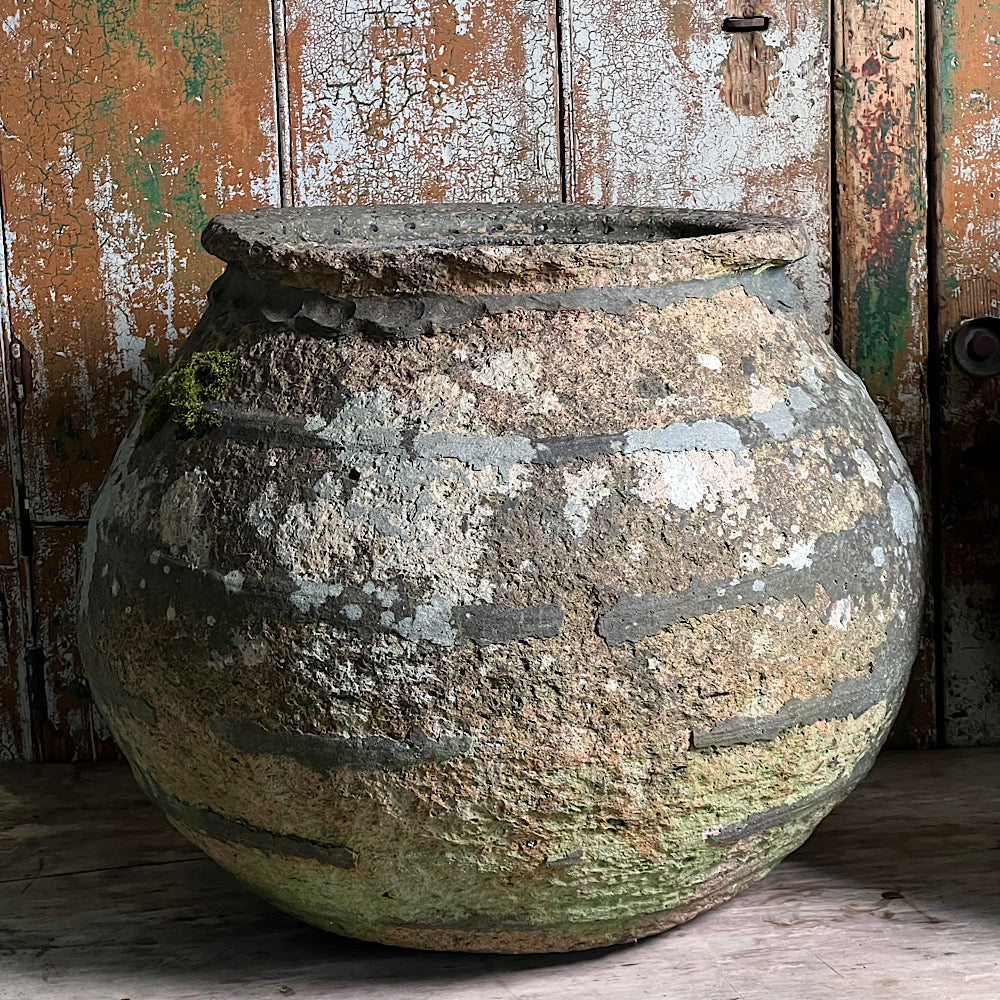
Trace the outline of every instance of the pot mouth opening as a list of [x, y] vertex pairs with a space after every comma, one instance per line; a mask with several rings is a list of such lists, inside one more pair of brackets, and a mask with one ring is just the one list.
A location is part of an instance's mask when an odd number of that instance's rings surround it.
[[655, 284], [786, 264], [805, 255], [809, 243], [800, 223], [781, 217], [649, 207], [549, 203], [489, 205], [457, 204], [330, 206], [256, 210], [216, 216], [201, 237], [206, 250], [252, 277], [335, 296], [435, 292], [450, 294], [496, 293], [519, 294], [574, 288]]
[[213, 220], [206, 232], [206, 248], [213, 252], [220, 248], [218, 237], [222, 229], [230, 238], [265, 246], [283, 245], [287, 250], [316, 248], [350, 250], [456, 249], [478, 247], [663, 243], [752, 230], [759, 233], [768, 223], [776, 232], [795, 224], [791, 220], [734, 213], [648, 207], [541, 203], [533, 204], [438, 204], [306, 207], [290, 209], [266, 209], [226, 214]]

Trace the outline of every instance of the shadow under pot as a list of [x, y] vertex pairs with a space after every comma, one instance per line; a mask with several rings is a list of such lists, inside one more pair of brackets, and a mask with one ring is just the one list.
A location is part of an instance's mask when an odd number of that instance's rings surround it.
[[915, 648], [922, 591], [920, 513], [910, 474], [865, 388], [809, 325], [784, 266], [807, 250], [801, 227], [783, 219], [625, 207], [452, 205], [268, 210], [217, 217], [203, 235], [205, 247], [228, 263], [202, 319], [123, 444], [96, 504], [86, 546], [78, 618], [94, 695], [144, 790], [182, 833], [248, 885], [290, 913], [333, 932], [407, 947], [500, 952], [564, 951], [632, 940], [671, 927], [732, 896], [791, 852], [867, 772], [897, 710]]

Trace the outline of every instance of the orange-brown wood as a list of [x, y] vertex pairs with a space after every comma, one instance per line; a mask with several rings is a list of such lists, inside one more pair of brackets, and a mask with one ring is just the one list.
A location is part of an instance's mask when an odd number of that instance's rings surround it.
[[323, 5], [304, 0], [285, 0], [292, 191], [296, 204], [356, 202], [558, 200], [560, 189], [555, 79], [556, 47], [554, 0], [494, 0], [459, 5], [441, 0], [403, 5], [382, 0], [364, 5]]
[[[843, 0], [834, 7], [834, 95], [836, 147], [836, 248], [839, 276], [836, 342], [846, 361], [860, 374], [878, 404], [913, 471], [924, 502], [927, 531], [931, 530], [931, 482], [928, 374], [927, 185], [923, 3], [904, 0], [871, 0], [863, 5]], [[936, 743], [934, 656], [929, 593], [924, 642], [913, 671], [910, 686], [892, 737], [897, 745], [927, 747]]]
[[4, 56], [0, 63], [0, 147], [9, 308], [5, 342], [22, 344], [25, 382], [20, 425], [26, 502], [35, 534], [33, 634], [22, 636], [17, 691], [4, 678], [2, 712], [15, 731], [24, 721], [14, 713], [14, 703], [30, 706], [35, 754], [51, 759], [80, 759], [107, 754], [79, 679], [73, 646], [72, 596], [80, 524], [139, 402], [200, 314], [207, 285], [222, 268], [197, 245], [200, 229], [216, 211], [280, 203], [271, 8], [267, 0], [242, 0], [222, 5], [196, 0], [148, 0], [142, 3], [7, 0], [0, 23]]
[[196, 319], [218, 264], [197, 248], [200, 229], [217, 210], [278, 203], [278, 178], [270, 5], [264, 0], [214, 4], [199, 0], [151, 0], [141, 3], [8, 0], [2, 21], [4, 59], [0, 60], [0, 106], [5, 234], [8, 246], [12, 336], [24, 343], [33, 374], [22, 416], [24, 467], [29, 512], [38, 521], [82, 520], [88, 516], [91, 500], [141, 398]]
[[[611, 4], [590, 0], [574, 0], [563, 5], [563, 89], [567, 105], [569, 190], [579, 201], [643, 203], [780, 213], [804, 219], [814, 241], [813, 251], [795, 270], [814, 320], [825, 327], [829, 313], [829, 53], [828, 8], [824, 0], [767, 5], [739, 0], [709, 4], [639, 0]], [[772, 26], [764, 33], [730, 34], [721, 29], [726, 15], [769, 14]]]
[[999, 5], [985, 0], [937, 0], [934, 67], [939, 188], [936, 284], [937, 300], [936, 345], [941, 354], [939, 449], [941, 471], [939, 503], [941, 559], [940, 597], [942, 626], [942, 719], [946, 741], [957, 746], [1000, 742], [1000, 534], [997, 530], [1000, 509], [1000, 381], [996, 378], [973, 378], [960, 371], [950, 358], [950, 334], [963, 319], [1000, 315], [1000, 84], [997, 77]]

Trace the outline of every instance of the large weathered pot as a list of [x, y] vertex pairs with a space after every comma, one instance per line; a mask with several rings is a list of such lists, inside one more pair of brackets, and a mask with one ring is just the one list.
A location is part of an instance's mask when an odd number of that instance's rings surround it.
[[581, 949], [635, 938], [670, 927], [731, 896], [786, 856], [866, 773], [896, 711], [915, 646], [922, 585], [918, 504], [908, 471], [864, 387], [808, 325], [783, 266], [805, 251], [796, 223], [732, 215], [573, 206], [438, 206], [261, 211], [216, 218], [203, 243], [230, 266], [211, 291], [208, 310], [121, 449], [94, 511], [84, 561], [79, 628], [95, 696], [144, 789], [188, 838], [286, 911], [338, 933], [414, 947], [512, 952]]

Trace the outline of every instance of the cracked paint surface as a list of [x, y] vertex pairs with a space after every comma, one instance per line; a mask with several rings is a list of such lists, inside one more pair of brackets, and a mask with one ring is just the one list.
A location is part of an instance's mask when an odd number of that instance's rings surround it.
[[326, 8], [298, 0], [285, 3], [293, 145], [293, 188], [296, 205], [421, 201], [529, 201], [558, 195], [559, 175], [555, 75], [555, 36], [548, 7], [537, 0], [492, 0], [476, 4], [420, 2], [402, 5], [380, 0], [368, 3], [338, 3]]
[[[820, 330], [829, 322], [829, 11], [826, 2], [718, 5], [630, 0], [610, 5], [589, 0], [573, 0], [564, 13], [570, 133], [568, 148], [572, 195], [579, 200], [777, 213], [804, 220], [813, 243], [807, 258], [793, 265], [791, 272], [804, 291], [811, 322]], [[725, 34], [719, 27], [727, 13], [742, 15], [751, 10], [771, 16], [767, 33]]]
[[[356, 296], [357, 310], [390, 324], [332, 334], [281, 309], [246, 311], [244, 285], [221, 281], [183, 354], [223, 348], [238, 360], [232, 386], [215, 405], [219, 426], [182, 440], [168, 423], [150, 440], [127, 440], [99, 500], [83, 559], [80, 625], [93, 689], [150, 795], [210, 855], [292, 913], [337, 932], [416, 947], [529, 951], [580, 949], [657, 932], [723, 900], [776, 864], [865, 773], [892, 720], [913, 653], [921, 586], [919, 506], [903, 462], [859, 380], [842, 366], [796, 305], [767, 304], [746, 288], [683, 278], [684, 294], [623, 306], [559, 306], [531, 291], [492, 311], [443, 310], [423, 334], [397, 336], [392, 312]], [[577, 224], [507, 253], [562, 261], [550, 281], [570, 290], [593, 279], [590, 261], [611, 251], [585, 239], [604, 217], [578, 207]], [[423, 315], [420, 281], [445, 295], [433, 247], [412, 252], [399, 309]], [[695, 258], [740, 237], [708, 230], [685, 239]], [[437, 212], [413, 213], [418, 238], [438, 239]], [[185, 520], [159, 516], [165, 490], [191, 513]], [[769, 260], [766, 226], [744, 235]], [[341, 314], [344, 306], [314, 300], [310, 316]], [[321, 268], [295, 271], [297, 282], [329, 282]], [[469, 273], [457, 270], [458, 301], [468, 294]]]
[[[258, 1], [221, 7], [198, 0], [158, 0], [141, 4], [88, 4], [59, 0], [41, 5], [15, 1], [5, 5], [0, 66], [0, 156], [10, 327], [4, 335], [21, 340], [31, 377], [19, 415], [25, 504], [39, 538], [33, 570], [34, 617], [44, 658], [19, 671], [20, 698], [29, 706], [36, 747], [23, 746], [20, 756], [57, 760], [101, 759], [114, 752], [106, 728], [87, 697], [66, 602], [76, 573], [81, 527], [116, 449], [144, 396], [192, 329], [217, 268], [196, 250], [198, 230], [219, 209], [279, 203], [270, 5]], [[33, 642], [24, 641], [16, 652], [23, 660]]]

